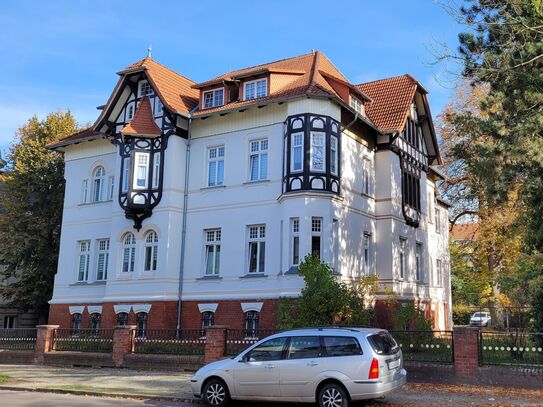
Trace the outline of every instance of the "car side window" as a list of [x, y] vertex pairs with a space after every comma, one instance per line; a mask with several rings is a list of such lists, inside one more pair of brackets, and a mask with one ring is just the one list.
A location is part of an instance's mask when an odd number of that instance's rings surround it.
[[287, 337], [282, 337], [278, 338], [274, 338], [264, 342], [251, 350], [244, 358], [246, 360], [251, 362], [279, 360], [282, 358], [282, 354], [287, 341]]
[[333, 336], [327, 336], [323, 338], [325, 355], [329, 357], [340, 356], [347, 356], [360, 355], [363, 353], [360, 346], [359, 342], [353, 337]]
[[299, 337], [291, 337], [290, 343], [287, 355], [287, 359], [301, 359], [314, 358], [322, 356], [320, 341], [320, 336], [301, 336]]

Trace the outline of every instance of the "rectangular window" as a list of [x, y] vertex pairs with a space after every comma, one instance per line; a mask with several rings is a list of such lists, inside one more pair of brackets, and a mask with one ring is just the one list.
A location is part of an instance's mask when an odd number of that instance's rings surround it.
[[335, 136], [331, 136], [330, 141], [330, 170], [332, 175], [338, 175], [338, 138]]
[[108, 199], [111, 200], [113, 199], [114, 193], [114, 176], [109, 176], [108, 179]]
[[88, 179], [84, 179], [82, 183], [81, 198], [81, 203], [87, 203], [88, 197]]
[[218, 146], [216, 147], [208, 148], [208, 186], [219, 186], [223, 185], [224, 179], [224, 164], [225, 146]]
[[303, 160], [304, 138], [304, 133], [300, 132], [301, 133], [295, 133], [291, 135], [291, 172], [303, 172]]
[[290, 222], [291, 222], [290, 226], [291, 232], [291, 265], [295, 266], [299, 265], [300, 259], [300, 250], [299, 246], [300, 242], [300, 225], [299, 218], [291, 218]]
[[255, 140], [250, 142], [250, 180], [252, 181], [263, 180], [267, 179], [268, 150], [268, 139], [263, 139], [261, 140]]
[[439, 259], [437, 259], [436, 262], [436, 281], [435, 285], [439, 287], [443, 286], [442, 285], [443, 271], [442, 261]]
[[360, 100], [352, 95], [350, 97], [350, 104], [352, 108], [356, 111], [361, 114], [364, 114], [364, 106]]
[[311, 254], [316, 257], [321, 258], [321, 251], [322, 229], [322, 218], [317, 217], [313, 217], [311, 225]]
[[5, 316], [4, 319], [4, 329], [12, 329], [16, 327], [16, 316], [10, 315], [12, 316]]
[[248, 240], [248, 273], [264, 273], [265, 269], [265, 249], [266, 227], [265, 225], [253, 225], [248, 228], [249, 235]]
[[123, 250], [123, 267], [122, 271], [125, 272], [134, 272], [135, 260], [135, 247], [125, 247]]
[[78, 248], [79, 252], [78, 259], [78, 281], [88, 281], [89, 272], [90, 256], [90, 241], [78, 241]]
[[203, 109], [207, 109], [224, 105], [224, 88], [220, 88], [218, 89], [211, 90], [203, 93]]
[[153, 155], [153, 178], [152, 187], [153, 189], [157, 189], [159, 185], [160, 169], [160, 153], [156, 151]]
[[435, 229], [436, 233], [441, 233], [441, 225], [440, 216], [440, 212], [439, 208], [436, 207], [434, 211], [435, 211]]
[[367, 195], [370, 195], [371, 191], [371, 161], [366, 158], [363, 159], [363, 164], [362, 168], [363, 174], [362, 178], [363, 184], [363, 193]]
[[206, 262], [205, 275], [211, 276], [219, 274], [220, 264], [221, 240], [221, 229], [212, 229], [208, 230], [205, 230], [205, 237], [206, 241], [205, 244]]
[[107, 280], [108, 267], [109, 255], [109, 251], [110, 239], [98, 239], [97, 242], [97, 251], [96, 274], [96, 280], [100, 281]]
[[405, 277], [406, 266], [407, 260], [407, 251], [406, 253], [407, 240], [404, 238], [400, 238], [399, 247], [399, 253], [400, 279], [404, 279]]
[[367, 232], [364, 233], [363, 242], [363, 248], [364, 266], [363, 264], [364, 270], [364, 275], [368, 276], [371, 272], [372, 267], [371, 266], [372, 257], [371, 254], [371, 234]]
[[128, 157], [123, 159], [123, 177], [122, 192], [127, 192], [129, 188], [130, 168], [130, 158]]
[[244, 86], [244, 100], [249, 100], [263, 97], [267, 96], [267, 77], [262, 79], [254, 80], [255, 81], [246, 82]]
[[422, 255], [423, 257], [422, 250], [422, 244], [420, 243], [416, 243], [416, 259], [415, 257], [416, 262], [415, 267], [416, 265], [416, 281], [422, 281]]
[[144, 81], [140, 81], [139, 84], [138, 97], [141, 97], [154, 94], [153, 93], [153, 91], [148, 81], [146, 80], [142, 80]]
[[311, 132], [310, 144], [311, 166], [310, 164], [311, 171], [321, 172], [325, 171], [326, 156], [325, 147], [325, 132]]
[[148, 189], [149, 159], [149, 153], [143, 152], [135, 152], [134, 158], [135, 160], [135, 164], [133, 182], [133, 189]]

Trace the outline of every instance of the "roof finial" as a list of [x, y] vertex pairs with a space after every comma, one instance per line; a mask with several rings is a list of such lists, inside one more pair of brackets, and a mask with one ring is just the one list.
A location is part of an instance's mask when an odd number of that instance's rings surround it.
[[147, 58], [152, 58], [151, 54], [152, 52], [152, 44], [150, 44], [147, 50]]
[[315, 53], [315, 49], [312, 49], [311, 52], [312, 55], [316, 54]]

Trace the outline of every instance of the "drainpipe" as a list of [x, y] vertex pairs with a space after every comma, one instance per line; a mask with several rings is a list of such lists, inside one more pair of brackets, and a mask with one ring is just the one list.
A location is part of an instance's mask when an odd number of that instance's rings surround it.
[[192, 113], [199, 107], [197, 105], [189, 114], [188, 125], [187, 148], [185, 170], [184, 190], [183, 201], [182, 222], [181, 245], [179, 277], [178, 293], [177, 316], [177, 324], [176, 328], [178, 336], [181, 328], [182, 300], [183, 281], [184, 271], [184, 265], [186, 241], [186, 233], [188, 193], [189, 183], [190, 159], [191, 137]]

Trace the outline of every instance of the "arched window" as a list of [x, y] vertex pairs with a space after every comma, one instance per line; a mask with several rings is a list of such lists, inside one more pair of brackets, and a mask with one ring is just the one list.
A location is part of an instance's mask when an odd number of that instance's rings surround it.
[[145, 236], [145, 248], [144, 271], [157, 271], [158, 244], [158, 236], [155, 231], [151, 230]]
[[117, 314], [117, 324], [120, 326], [124, 326], [128, 325], [128, 313], [124, 312], [121, 312]]
[[98, 332], [100, 328], [101, 315], [98, 313], [92, 313], [90, 316], [90, 327], [93, 332], [94, 333], [98, 333]]
[[135, 245], [136, 243], [134, 233], [129, 232], [124, 235], [123, 240], [123, 257], [122, 272], [133, 272], [135, 263], [135, 253], [136, 249]]
[[93, 202], [97, 202], [105, 200], [105, 170], [103, 166], [98, 166], [93, 173], [93, 184], [92, 198]]
[[136, 316], [136, 337], [139, 338], [144, 338], [146, 335], [148, 318], [148, 314], [145, 312], [138, 312]]
[[258, 336], [259, 324], [259, 311], [247, 311], [244, 316], [245, 320], [245, 336], [249, 338], [255, 338]]
[[201, 323], [202, 331], [201, 333], [203, 337], [205, 334], [205, 329], [210, 326], [214, 325], [214, 319], [215, 315], [214, 312], [210, 311], [206, 311], [201, 313]]
[[72, 334], [79, 334], [81, 329], [81, 322], [82, 314], [80, 313], [76, 313], [72, 314]]

